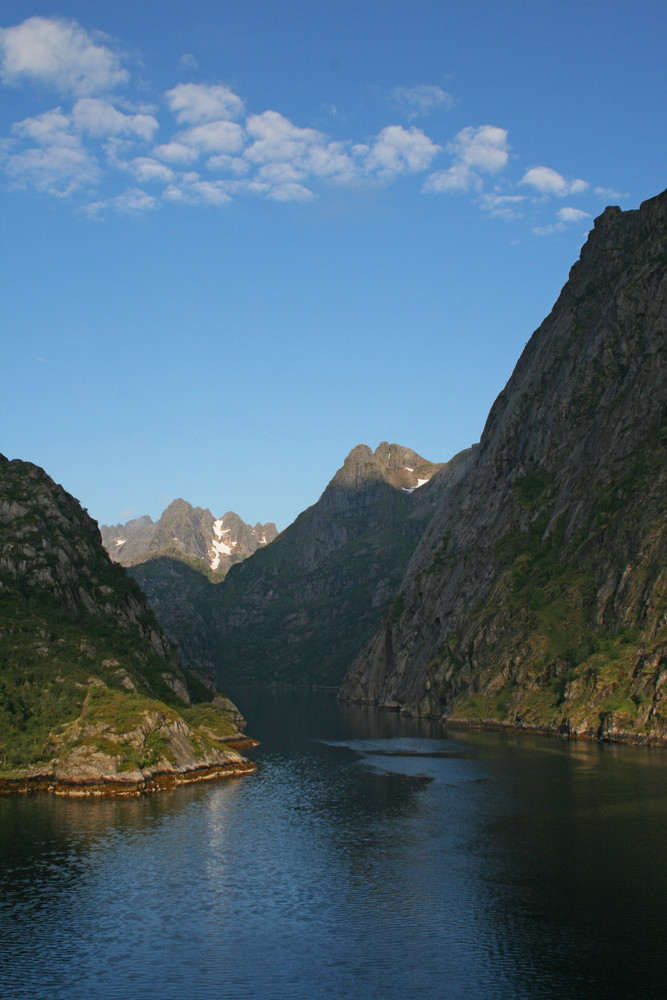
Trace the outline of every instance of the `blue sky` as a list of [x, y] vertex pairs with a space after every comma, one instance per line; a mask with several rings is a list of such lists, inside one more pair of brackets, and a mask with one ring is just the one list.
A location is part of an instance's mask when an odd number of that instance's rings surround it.
[[550, 310], [597, 214], [609, 203], [632, 209], [664, 188], [667, 154], [665, 52], [667, 6], [662, 0], [530, 2], [240, 0], [67, 2], [6, 3], [0, 36], [2, 241], [2, 354], [0, 370], [0, 452], [40, 464], [103, 524], [160, 512], [174, 498], [284, 527], [314, 501], [355, 444], [395, 441], [441, 461], [479, 439], [490, 405], [507, 380], [528, 338]]

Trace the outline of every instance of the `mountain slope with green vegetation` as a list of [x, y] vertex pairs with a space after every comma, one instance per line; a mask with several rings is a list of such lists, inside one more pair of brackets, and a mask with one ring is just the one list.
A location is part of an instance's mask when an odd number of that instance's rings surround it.
[[597, 221], [552, 312], [529, 341], [508, 384], [494, 404], [470, 470], [442, 500], [416, 552], [398, 598], [401, 613], [388, 617], [349, 669], [340, 697], [454, 722], [498, 724], [625, 741], [667, 741], [667, 191], [631, 212], [609, 207]]
[[238, 710], [217, 692], [211, 680], [184, 671], [177, 653], [164, 635], [137, 584], [104, 551], [96, 524], [72, 497], [33, 464], [0, 458], [0, 784], [3, 788], [36, 787], [68, 791], [142, 791], [183, 780], [249, 769], [232, 745], [240, 742]]

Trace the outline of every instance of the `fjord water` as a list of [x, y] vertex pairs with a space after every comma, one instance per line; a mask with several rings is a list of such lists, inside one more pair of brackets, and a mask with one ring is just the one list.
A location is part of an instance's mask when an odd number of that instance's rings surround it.
[[442, 731], [437, 725], [339, 705], [330, 695], [236, 692], [236, 699], [262, 745], [254, 754], [259, 766], [256, 775], [129, 801], [69, 801], [40, 795], [0, 800], [0, 995], [8, 998], [206, 1000], [210, 998], [375, 1000], [423, 998], [659, 998], [667, 994], [667, 752], [492, 733]]

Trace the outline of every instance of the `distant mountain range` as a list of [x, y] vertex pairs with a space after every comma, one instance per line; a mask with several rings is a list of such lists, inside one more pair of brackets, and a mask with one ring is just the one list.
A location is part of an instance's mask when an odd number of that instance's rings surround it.
[[205, 569], [213, 579], [224, 577], [231, 566], [246, 558], [259, 548], [271, 542], [278, 534], [274, 523], [251, 525], [244, 523], [236, 513], [228, 512], [216, 519], [209, 509], [194, 507], [183, 499], [175, 499], [165, 510], [156, 523], [147, 515], [114, 526], [102, 525], [100, 529], [103, 543], [111, 558], [127, 567], [162, 555], [179, 559], [199, 569]]
[[338, 686], [351, 659], [370, 636], [394, 596], [415, 547], [434, 510], [437, 498], [450, 480], [460, 475], [468, 460], [467, 452], [446, 465], [429, 462], [408, 448], [383, 442], [374, 452], [365, 444], [354, 448], [319, 499], [271, 543], [231, 568], [224, 581], [215, 585], [176, 559], [164, 557], [133, 565], [130, 572], [141, 585], [165, 630], [178, 644], [185, 661], [196, 668], [213, 670], [227, 685], [283, 682]]

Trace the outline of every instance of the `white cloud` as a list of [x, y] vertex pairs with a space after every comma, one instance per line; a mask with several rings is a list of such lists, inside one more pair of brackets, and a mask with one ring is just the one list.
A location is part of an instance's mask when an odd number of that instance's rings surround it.
[[12, 135], [22, 140], [32, 141], [44, 146], [56, 145], [79, 146], [81, 141], [71, 132], [71, 119], [62, 112], [61, 108], [55, 108], [40, 115], [15, 123], [12, 128]]
[[165, 93], [170, 110], [175, 114], [177, 122], [184, 124], [198, 124], [218, 120], [235, 120], [241, 116], [245, 108], [243, 100], [227, 88], [219, 85], [187, 84], [180, 84]]
[[159, 204], [158, 200], [141, 189], [137, 188], [132, 188], [112, 200], [111, 204], [119, 211], [126, 214], [137, 214], [157, 208]]
[[182, 175], [164, 191], [163, 197], [170, 202], [178, 203], [220, 205], [228, 203], [231, 199], [227, 184], [223, 181], [209, 181], [201, 178], [198, 173], [191, 171]]
[[307, 171], [317, 176], [342, 181], [350, 181], [358, 176], [358, 168], [350, 156], [346, 151], [343, 143], [331, 141], [321, 145], [312, 145], [306, 151], [302, 159], [302, 164]]
[[177, 164], [186, 165], [190, 164], [200, 156], [200, 151], [192, 146], [178, 140], [173, 140], [167, 143], [156, 146], [152, 151], [153, 155], [168, 162]]
[[477, 127], [469, 126], [460, 131], [448, 146], [448, 150], [454, 155], [455, 159], [467, 165], [473, 169], [486, 173], [496, 173], [506, 166], [509, 155], [509, 151], [507, 143], [507, 130], [496, 126], [484, 125]]
[[260, 183], [273, 184], [281, 184], [302, 181], [304, 178], [304, 171], [297, 168], [292, 164], [286, 162], [266, 164], [259, 169], [256, 176]]
[[315, 129], [295, 126], [291, 121], [275, 111], [267, 111], [261, 114], [251, 116], [246, 123], [246, 130], [252, 141], [243, 154], [249, 162], [259, 168], [257, 180], [259, 184], [252, 189], [258, 193], [263, 192], [278, 200], [294, 200], [305, 201], [315, 196], [309, 189], [301, 185], [281, 183], [275, 190], [264, 187], [269, 177], [279, 176], [279, 172], [265, 171], [263, 167], [273, 167], [288, 163], [298, 179], [308, 175], [342, 181], [351, 180], [359, 174], [358, 168], [342, 143], [329, 140], [327, 136]]
[[245, 141], [245, 134], [243, 128], [238, 124], [224, 120], [217, 120], [190, 128], [177, 136], [177, 141], [202, 153], [224, 153], [228, 154], [238, 152], [243, 148]]
[[208, 159], [206, 165], [209, 170], [216, 172], [225, 172], [234, 174], [238, 176], [247, 173], [249, 169], [249, 164], [241, 156], [232, 156], [224, 154], [216, 154]]
[[579, 223], [590, 218], [590, 214], [582, 210], [568, 206], [560, 209], [557, 213], [557, 217], [558, 221], [549, 225], [533, 227], [533, 231], [536, 235], [543, 236], [549, 236], [555, 233], [565, 231], [568, 224]]
[[575, 223], [591, 217], [589, 213], [573, 207], [562, 207], [557, 214], [559, 220], [564, 223]]
[[208, 168], [216, 171], [227, 170], [237, 174], [241, 173], [245, 170], [239, 157], [229, 155], [242, 152], [246, 137], [245, 132], [239, 124], [224, 120], [218, 120], [191, 127], [179, 133], [169, 142], [155, 147], [152, 151], [152, 155], [171, 164], [185, 166], [191, 165], [202, 156], [209, 156], [207, 164]]
[[222, 182], [201, 180], [191, 185], [190, 189], [193, 195], [201, 202], [214, 205], [220, 205], [230, 202], [231, 198]]
[[250, 116], [246, 123], [246, 129], [253, 142], [246, 150], [245, 155], [251, 162], [259, 164], [280, 161], [297, 161], [307, 152], [310, 147], [326, 145], [326, 137], [315, 129], [298, 127], [278, 112], [269, 110], [259, 114]]
[[79, 212], [90, 220], [93, 221], [101, 221], [103, 217], [103, 214], [108, 207], [107, 201], [103, 200], [98, 200], [96, 201], [88, 202], [78, 207]]
[[95, 137], [115, 135], [127, 135], [134, 136], [145, 141], [151, 141], [155, 132], [159, 126], [158, 122], [154, 116], [147, 114], [126, 114], [120, 111], [106, 99], [98, 98], [81, 98], [74, 106], [72, 114], [75, 125], [79, 131], [84, 131]]
[[428, 193], [453, 193], [469, 191], [471, 187], [480, 189], [482, 185], [481, 178], [464, 163], [458, 162], [448, 169], [432, 173], [424, 184], [422, 190]]
[[300, 184], [296, 183], [286, 183], [273, 186], [268, 190], [268, 196], [275, 201], [288, 202], [288, 201], [301, 202], [311, 201], [315, 196], [312, 191]]
[[129, 75], [121, 66], [119, 58], [108, 46], [94, 41], [90, 34], [74, 22], [42, 17], [32, 17], [13, 27], [0, 30], [0, 77], [4, 83], [15, 85], [25, 80], [31, 80], [52, 86], [60, 92], [83, 96], [105, 92], [127, 82]]
[[546, 166], [537, 166], [527, 170], [519, 184], [530, 185], [543, 194], [563, 197], [569, 194], [578, 194], [588, 190], [588, 183], [580, 179], [569, 181], [556, 171]]
[[483, 189], [483, 180], [480, 174], [486, 173], [493, 174], [499, 172], [507, 163], [509, 156], [509, 147], [507, 141], [507, 130], [496, 126], [485, 125], [477, 127], [469, 126], [458, 132], [447, 148], [454, 158], [452, 166], [444, 170], [435, 172], [426, 181], [422, 190], [428, 193], [459, 193], [473, 190], [479, 192]]
[[405, 87], [396, 87], [391, 91], [390, 98], [411, 118], [427, 115], [436, 110], [450, 110], [457, 102], [453, 96], [436, 85], [420, 85], [409, 88]]
[[264, 164], [257, 172], [252, 190], [258, 193], [263, 193], [274, 200], [281, 201], [309, 201], [315, 197], [312, 191], [300, 182], [306, 177], [304, 171], [287, 162]]
[[354, 148], [365, 158], [366, 170], [384, 179], [389, 179], [406, 172], [416, 172], [428, 169], [436, 155], [441, 151], [441, 147], [432, 141], [422, 130], [412, 126], [409, 130], [397, 125], [385, 127], [366, 148], [359, 146]]
[[154, 182], [167, 184], [173, 182], [175, 178], [173, 170], [156, 160], [150, 157], [136, 157], [126, 165], [130, 169], [140, 183], [147, 183]]
[[[95, 157], [83, 147], [79, 137], [73, 133], [71, 120], [57, 108], [14, 124], [12, 128], [12, 139], [6, 145], [5, 169], [14, 186], [24, 189], [30, 187], [58, 197], [65, 197], [82, 188], [93, 186], [101, 179], [102, 173]], [[32, 147], [16, 150], [17, 142], [32, 143]]]
[[31, 148], [8, 157], [6, 168], [7, 174], [15, 186], [22, 188], [33, 187], [37, 190], [59, 197], [65, 197], [82, 188], [96, 185], [100, 181], [102, 173], [97, 162], [87, 151], [77, 144], [64, 143], [50, 145], [43, 148]]

